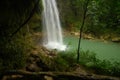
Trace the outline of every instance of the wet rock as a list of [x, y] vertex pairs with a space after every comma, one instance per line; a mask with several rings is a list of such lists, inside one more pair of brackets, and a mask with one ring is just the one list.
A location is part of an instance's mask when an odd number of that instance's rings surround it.
[[82, 35], [84, 39], [90, 39], [94, 40], [94, 37], [90, 34], [84, 34]]
[[26, 66], [26, 70], [32, 72], [44, 71], [48, 71], [49, 69], [47, 66], [40, 58], [37, 54], [30, 54], [26, 62], [27, 62]]
[[53, 80], [53, 78], [49, 76], [44, 76], [44, 79], [47, 80]]
[[35, 62], [35, 60], [33, 57], [29, 57], [26, 61], [26, 63], [30, 63], [28, 64], [33, 63]]
[[120, 38], [114, 38], [110, 41], [119, 43], [120, 42]]
[[71, 32], [71, 35], [78, 36], [81, 34], [78, 32]]
[[48, 71], [49, 69], [47, 65], [43, 62], [40, 60], [36, 62], [37, 66], [42, 68], [42, 71]]
[[43, 70], [34, 63], [33, 64], [29, 64], [26, 66], [26, 70], [32, 72], [38, 72]]

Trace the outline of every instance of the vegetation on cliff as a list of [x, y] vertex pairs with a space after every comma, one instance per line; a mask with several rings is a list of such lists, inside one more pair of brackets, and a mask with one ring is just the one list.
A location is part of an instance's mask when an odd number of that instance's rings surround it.
[[[4, 71], [9, 70], [15, 69], [17, 70], [26, 68], [27, 60], [33, 49], [36, 49], [36, 43], [38, 43], [41, 39], [42, 35], [38, 33], [40, 33], [42, 29], [41, 25], [42, 21], [41, 20], [42, 16], [41, 13], [42, 9], [42, 5], [41, 0], [11, 0], [13, 1], [5, 0], [1, 0], [0, 3], [0, 73]], [[83, 29], [83, 33], [88, 34], [90, 34], [95, 37], [99, 38], [110, 39], [114, 41], [120, 41], [120, 1], [118, 0], [89, 0], [89, 3], [87, 7], [87, 13], [86, 18], [85, 25]], [[67, 53], [63, 54], [65, 52], [61, 52], [61, 53], [56, 55], [57, 51], [56, 50], [50, 51], [46, 49], [42, 49], [41, 51], [38, 50], [42, 48], [38, 48], [37, 50], [40, 55], [36, 56], [39, 57], [41, 62], [34, 65], [40, 65], [37, 67], [40, 67], [44, 65], [44, 69], [48, 71], [73, 71], [75, 70], [78, 63], [76, 63], [76, 58], [75, 60], [76, 55], [74, 55], [75, 52], [71, 54]], [[84, 5], [86, 1], [87, 0], [57, 0], [60, 14], [61, 21], [63, 28], [67, 31], [74, 31], [78, 32], [79, 28], [82, 23], [82, 19], [84, 10]], [[91, 69], [96, 72], [100, 74], [105, 74], [109, 75], [120, 76], [120, 65], [117, 61], [113, 64], [108, 61], [105, 60], [101, 61], [97, 59], [95, 55], [89, 55], [88, 52], [82, 52], [81, 56], [80, 54], [80, 59], [79, 64], [85, 66], [87, 71]], [[28, 71], [32, 70], [27, 67]], [[37, 69], [41, 71], [42, 69], [37, 68]], [[47, 52], [49, 56], [46, 57]], [[38, 63], [39, 61], [38, 57], [34, 60], [38, 59]], [[30, 60], [32, 59], [34, 58], [30, 58]]]

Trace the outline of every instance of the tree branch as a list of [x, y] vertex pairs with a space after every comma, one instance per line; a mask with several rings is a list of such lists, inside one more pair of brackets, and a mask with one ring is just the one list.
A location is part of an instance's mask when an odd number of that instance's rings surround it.
[[54, 79], [55, 80], [60, 80], [64, 78], [66, 79], [73, 80], [73, 79], [76, 80], [115, 80], [116, 78], [111, 77], [107, 76], [103, 76], [91, 75], [84, 75], [79, 73], [71, 72], [30, 72], [19, 70], [10, 70], [12, 71], [7, 71], [2, 73], [2, 76], [14, 75], [18, 75], [27, 76], [27, 78], [31, 77], [35, 78], [38, 77], [40, 79], [45, 78], [45, 76], [48, 76]]

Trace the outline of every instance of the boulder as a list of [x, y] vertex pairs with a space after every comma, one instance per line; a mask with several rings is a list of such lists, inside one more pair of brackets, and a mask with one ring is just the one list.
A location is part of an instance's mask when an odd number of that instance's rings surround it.
[[119, 43], [120, 42], [120, 38], [114, 38], [110, 41]]

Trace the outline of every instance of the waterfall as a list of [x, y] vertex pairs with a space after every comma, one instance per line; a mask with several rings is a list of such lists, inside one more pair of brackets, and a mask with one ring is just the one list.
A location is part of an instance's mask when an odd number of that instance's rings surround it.
[[44, 38], [43, 43], [44, 41], [43, 45], [47, 48], [50, 49], [65, 50], [66, 46], [66, 45], [63, 44], [63, 42], [62, 31], [59, 17], [59, 13], [57, 7], [56, 1], [54, 0], [42, 0], [43, 6], [43, 20], [42, 18], [43, 22], [43, 26]]

